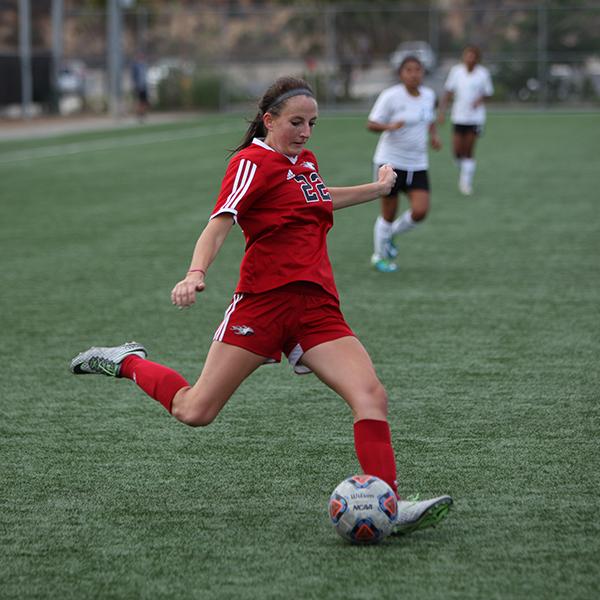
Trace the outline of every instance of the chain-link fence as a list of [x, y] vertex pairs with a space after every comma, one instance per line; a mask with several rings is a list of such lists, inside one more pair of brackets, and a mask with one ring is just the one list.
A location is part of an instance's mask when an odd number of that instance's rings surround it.
[[[299, 3], [255, 8], [202, 9], [187, 5], [154, 12], [141, 7], [123, 12], [122, 43], [122, 85], [126, 102], [130, 91], [129, 63], [142, 53], [147, 63], [151, 102], [157, 107], [167, 109], [227, 109], [243, 106], [257, 97], [274, 78], [282, 74], [304, 75], [313, 85], [324, 107], [366, 107], [381, 89], [395, 80], [393, 65], [404, 52], [417, 53], [427, 65], [427, 84], [439, 92], [450, 67], [458, 61], [465, 44], [476, 44], [483, 50], [483, 61], [491, 71], [495, 86], [494, 102], [528, 104], [533, 106], [572, 105], [600, 106], [600, 4], [569, 8], [550, 4], [512, 6], [504, 2], [486, 3], [485, 7], [468, 8], [459, 3], [442, 0], [434, 6], [352, 4], [321, 7]], [[78, 98], [73, 107], [103, 110], [107, 108], [107, 16], [105, 12], [78, 9], [65, 2], [60, 35], [61, 61], [58, 85], [64, 111], [69, 108], [65, 98]], [[39, 0], [32, 4], [33, 63], [39, 65], [34, 75], [34, 100], [50, 107], [53, 86], [41, 84], [53, 46], [49, 21], [52, 0]], [[18, 57], [14, 23], [18, 17], [14, 2], [0, 1], [0, 78], [6, 79], [6, 65]], [[0, 105], [19, 95], [0, 92]]]

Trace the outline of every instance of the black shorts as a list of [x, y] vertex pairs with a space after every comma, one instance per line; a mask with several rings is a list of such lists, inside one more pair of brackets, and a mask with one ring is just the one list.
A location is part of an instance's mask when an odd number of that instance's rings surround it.
[[[427, 170], [413, 171], [394, 169], [397, 176], [396, 182], [389, 195], [397, 195], [400, 191], [405, 193], [412, 190], [421, 190], [430, 191], [430, 188]], [[381, 165], [375, 168], [375, 175], [376, 175]]]
[[137, 96], [138, 101], [142, 103], [148, 103], [148, 95], [147, 90], [143, 89], [141, 90], [137, 90], [136, 94]]
[[465, 135], [469, 133], [472, 133], [479, 137], [483, 132], [483, 126], [475, 124], [454, 124], [453, 127], [454, 133], [461, 135]]

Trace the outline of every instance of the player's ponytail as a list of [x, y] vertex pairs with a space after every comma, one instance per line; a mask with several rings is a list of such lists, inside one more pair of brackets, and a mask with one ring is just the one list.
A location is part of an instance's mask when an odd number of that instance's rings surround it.
[[268, 112], [276, 116], [280, 114], [283, 107], [288, 99], [297, 95], [302, 95], [315, 96], [309, 84], [304, 80], [300, 78], [290, 77], [281, 77], [276, 80], [265, 92], [258, 103], [258, 111], [253, 120], [249, 122], [249, 126], [239, 146], [230, 153], [233, 154], [249, 146], [254, 138], [265, 138], [267, 133], [263, 121], [263, 116]]

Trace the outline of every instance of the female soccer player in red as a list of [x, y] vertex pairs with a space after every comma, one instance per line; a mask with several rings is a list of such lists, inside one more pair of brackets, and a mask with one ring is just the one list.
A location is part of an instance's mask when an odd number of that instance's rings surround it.
[[[179, 420], [191, 426], [204, 426], [211, 423], [243, 380], [264, 363], [279, 361], [283, 351], [297, 373], [312, 372], [346, 401], [353, 412], [355, 448], [363, 472], [380, 477], [396, 490], [396, 467], [387, 418], [387, 396], [368, 355], [344, 319], [339, 306], [339, 301], [326, 246], [326, 236], [333, 223], [332, 212], [388, 194], [396, 179], [395, 173], [388, 165], [381, 166], [377, 182], [351, 187], [328, 188], [320, 177], [316, 156], [305, 147], [318, 117], [317, 103], [307, 82], [288, 77], [278, 79], [262, 96], [257, 114], [227, 168], [215, 208], [197, 242], [187, 274], [171, 291], [172, 303], [181, 308], [193, 305], [197, 293], [204, 290], [207, 271], [235, 222], [241, 226], [247, 242], [235, 294], [215, 335], [198, 381], [192, 386], [176, 371], [147, 360], [144, 347], [134, 342], [111, 348], [91, 348], [75, 357], [70, 366], [74, 374], [102, 374], [131, 379]], [[452, 501], [449, 495], [423, 501], [400, 501], [397, 532], [406, 532], [436, 524], [445, 517]]]

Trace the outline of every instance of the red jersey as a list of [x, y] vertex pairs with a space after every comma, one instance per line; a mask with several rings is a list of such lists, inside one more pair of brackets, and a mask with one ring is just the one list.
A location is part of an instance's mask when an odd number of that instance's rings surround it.
[[297, 157], [289, 157], [274, 150], [256, 138], [251, 145], [243, 149], [232, 158], [223, 179], [220, 194], [210, 219], [224, 213], [230, 213], [243, 230], [246, 242], [245, 254], [240, 266], [240, 278], [236, 289], [238, 293], [260, 293], [297, 281], [306, 281], [315, 283], [334, 296], [338, 297], [326, 244], [326, 237], [333, 224], [333, 208], [330, 194], [318, 173], [318, 166], [314, 153], [304, 148]]

